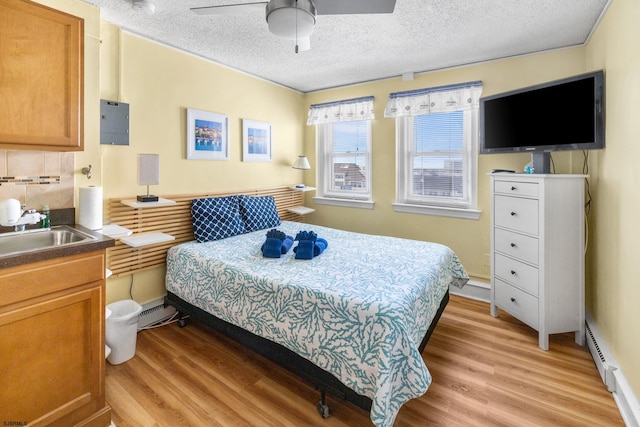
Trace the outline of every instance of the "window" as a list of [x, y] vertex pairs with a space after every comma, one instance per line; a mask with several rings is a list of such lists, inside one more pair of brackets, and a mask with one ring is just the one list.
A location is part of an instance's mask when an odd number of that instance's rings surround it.
[[401, 133], [405, 137], [397, 142], [399, 164], [398, 185], [401, 190], [398, 199], [408, 203], [469, 207], [471, 192], [468, 185], [470, 169], [464, 135], [464, 123], [462, 110], [449, 113], [437, 113], [404, 118], [398, 125], [403, 128]]
[[318, 157], [319, 196], [359, 200], [367, 200], [371, 199], [370, 170], [370, 121], [341, 122], [318, 125], [317, 133], [318, 141], [318, 151], [322, 153]]
[[473, 219], [477, 219], [480, 213], [477, 209], [477, 154], [478, 114], [477, 101], [481, 92], [477, 89], [470, 91], [468, 85], [461, 88], [450, 87], [429, 89], [409, 92], [413, 97], [406, 96], [387, 104], [387, 110], [393, 110], [384, 116], [396, 118], [396, 145], [397, 151], [396, 202], [393, 207], [397, 211], [450, 216]]
[[308, 123], [316, 124], [317, 156], [317, 195], [314, 199], [315, 203], [373, 209], [371, 183], [371, 120], [373, 116], [373, 97], [355, 99], [311, 106]]

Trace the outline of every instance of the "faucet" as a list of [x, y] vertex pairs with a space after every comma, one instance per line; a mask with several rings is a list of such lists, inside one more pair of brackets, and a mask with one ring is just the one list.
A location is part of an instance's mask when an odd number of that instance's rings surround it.
[[26, 224], [20, 224], [20, 220], [24, 215], [24, 211], [25, 205], [20, 205], [20, 217], [16, 223], [13, 227], [13, 231], [24, 231]]
[[20, 217], [14, 226], [14, 231], [18, 232], [21, 231], [25, 231], [26, 225], [26, 223], [22, 223], [20, 222], [22, 218], [26, 214], [33, 210], [30, 210], [25, 212], [25, 205], [20, 205]]
[[14, 226], [14, 231], [25, 231], [26, 224], [35, 224], [46, 218], [46, 215], [41, 214], [34, 209], [25, 210], [25, 205], [21, 205], [21, 216]]
[[20, 205], [19, 212], [20, 217], [16, 220], [4, 222], [0, 222], [0, 225], [9, 226], [13, 226], [15, 232], [25, 231], [26, 225], [31, 224], [35, 224], [39, 222], [47, 216], [39, 213], [34, 209], [25, 210], [25, 205]]
[[34, 209], [25, 210], [25, 205], [23, 205], [16, 199], [8, 199], [6, 200], [0, 200], [0, 225], [9, 227], [13, 226], [16, 232], [23, 231], [25, 230], [25, 225], [30, 224], [35, 224], [47, 217], [39, 213]]

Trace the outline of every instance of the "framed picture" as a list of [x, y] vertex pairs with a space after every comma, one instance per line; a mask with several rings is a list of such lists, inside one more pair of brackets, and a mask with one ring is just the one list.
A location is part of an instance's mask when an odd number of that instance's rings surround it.
[[187, 159], [214, 160], [229, 160], [229, 118], [225, 115], [193, 109], [187, 109]]
[[272, 160], [272, 143], [271, 124], [265, 122], [243, 119], [243, 161], [248, 162], [267, 162]]

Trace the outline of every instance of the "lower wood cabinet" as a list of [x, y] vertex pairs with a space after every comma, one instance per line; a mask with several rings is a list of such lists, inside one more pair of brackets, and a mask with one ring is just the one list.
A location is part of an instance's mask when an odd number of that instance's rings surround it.
[[0, 270], [0, 424], [6, 425], [53, 426], [109, 426], [111, 422], [111, 410], [105, 402], [105, 344], [104, 340], [105, 250], [48, 260]]

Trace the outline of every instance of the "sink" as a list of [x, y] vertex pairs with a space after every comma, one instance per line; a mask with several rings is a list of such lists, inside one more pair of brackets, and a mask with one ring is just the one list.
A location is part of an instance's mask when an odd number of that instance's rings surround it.
[[67, 226], [57, 226], [49, 229], [36, 229], [19, 232], [13, 232], [0, 234], [0, 256], [13, 255], [28, 252], [37, 251], [64, 246], [77, 244], [89, 241], [98, 240], [94, 237]]

